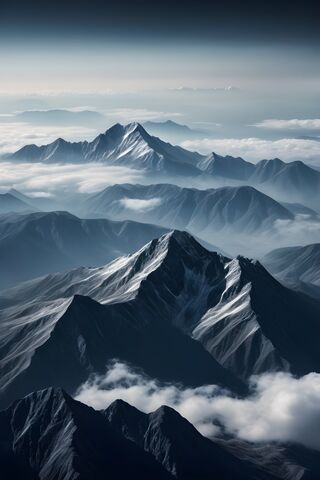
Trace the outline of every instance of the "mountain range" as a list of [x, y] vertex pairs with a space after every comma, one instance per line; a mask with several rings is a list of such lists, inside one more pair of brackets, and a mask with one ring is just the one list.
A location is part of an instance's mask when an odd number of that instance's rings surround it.
[[91, 215], [106, 216], [107, 213], [111, 218], [125, 219], [130, 217], [148, 222], [152, 218], [160, 224], [179, 229], [186, 229], [203, 233], [208, 229], [209, 233], [231, 228], [244, 232], [256, 232], [267, 229], [271, 230], [275, 219], [293, 219], [294, 216], [290, 210], [266, 195], [249, 186], [231, 187], [223, 187], [215, 189], [200, 190], [193, 188], [185, 188], [170, 184], [139, 185], [135, 184], [122, 184], [109, 186], [101, 192], [92, 195], [85, 201], [85, 212]]
[[101, 125], [106, 121], [105, 117], [101, 113], [90, 110], [77, 110], [79, 111], [64, 109], [48, 109], [46, 110], [28, 110], [16, 113], [14, 117], [15, 121], [31, 123], [38, 125], [64, 125], [69, 126], [80, 125], [84, 126]]
[[[181, 382], [187, 385], [219, 384], [236, 392], [244, 392], [244, 383], [250, 375], [286, 369], [299, 375], [320, 370], [320, 358], [318, 344], [320, 307], [317, 302], [306, 296], [283, 287], [258, 263], [241, 257], [231, 260], [216, 253], [208, 251], [186, 233], [175, 231], [152, 241], [133, 255], [122, 257], [101, 268], [82, 268], [61, 274], [55, 274], [26, 283], [4, 293], [1, 299], [0, 321], [1, 355], [4, 359], [0, 379], [1, 403], [4, 407], [12, 400], [29, 392], [50, 386], [61, 386], [72, 394], [92, 373], [103, 373], [109, 361], [116, 358], [142, 368], [148, 375], [167, 381]], [[55, 369], [49, 368], [55, 357]]]
[[28, 214], [9, 214], [0, 216], [0, 289], [8, 288], [20, 282], [46, 274], [61, 271], [66, 271], [76, 267], [85, 266], [96, 266], [108, 262], [121, 255], [132, 253], [152, 239], [166, 232], [168, 230], [157, 226], [128, 221], [119, 222], [102, 219], [83, 220], [67, 212], [53, 211], [55, 212], [36, 212]]
[[[129, 184], [109, 186], [101, 192], [89, 196], [78, 210], [82, 215], [92, 217], [107, 217], [119, 220], [132, 219], [142, 222], [155, 222], [166, 227], [187, 230], [194, 234], [211, 243], [222, 245], [233, 254], [241, 253], [247, 255], [261, 255], [271, 245], [279, 243], [277, 224], [281, 222], [290, 222], [294, 221], [296, 213], [303, 211], [303, 206], [280, 203], [250, 186], [224, 187], [213, 189], [201, 190], [193, 188], [185, 188], [170, 184], [139, 185]], [[313, 211], [312, 218], [320, 224], [320, 217]], [[256, 238], [255, 244], [247, 240], [254, 234]], [[291, 239], [286, 238], [281, 242], [291, 242]]]
[[23, 200], [16, 197], [16, 196], [9, 192], [1, 194], [0, 195], [0, 215], [2, 214], [6, 214], [12, 212], [30, 212], [35, 210], [35, 209], [32, 205], [27, 203]]
[[1, 477], [5, 480], [20, 479], [31, 480], [54, 480], [58, 479], [71, 480], [77, 478], [85, 480], [111, 478], [127, 479], [131, 477], [145, 479], [168, 479], [173, 478], [151, 455], [141, 449], [114, 430], [102, 414], [74, 400], [60, 389], [51, 389], [35, 392], [20, 400], [15, 401], [6, 411], [0, 412], [0, 455]]
[[[31, 196], [23, 193], [19, 191], [12, 187], [7, 193], [13, 196], [19, 200], [25, 203], [34, 211], [45, 211], [62, 210], [61, 205], [61, 199], [54, 198], [49, 195], [47, 196]], [[18, 211], [13, 209], [12, 211], [14, 212]]]
[[149, 135], [140, 124], [134, 123], [125, 126], [117, 124], [98, 136], [91, 142], [84, 142], [70, 143], [60, 138], [48, 145], [40, 146], [28, 145], [8, 157], [13, 160], [18, 160], [48, 162], [87, 162], [96, 161], [114, 165], [125, 166], [137, 169], [142, 169], [150, 173], [164, 173], [176, 175], [196, 175], [200, 173], [192, 163], [197, 154], [192, 153], [179, 147], [175, 147]]
[[[110, 479], [243, 480], [318, 480], [320, 476], [320, 448], [317, 435], [320, 367], [320, 172], [299, 161], [286, 163], [277, 158], [252, 163], [238, 157], [196, 153], [173, 144], [186, 138], [200, 139], [205, 133], [171, 121], [115, 125], [91, 141], [70, 142], [60, 138], [46, 146], [28, 145], [4, 158], [9, 169], [19, 162], [42, 162], [43, 172], [51, 172], [53, 183], [47, 192], [42, 178], [14, 179], [12, 185], [27, 192], [40, 185], [42, 192], [22, 193], [14, 188], [0, 195], [0, 411], [0, 463], [0, 477], [6, 480], [97, 480]], [[9, 118], [37, 124], [84, 125], [87, 119], [98, 127], [105, 117], [94, 111], [77, 112], [58, 110], [17, 112]], [[114, 171], [128, 175], [129, 170], [141, 184], [111, 184]], [[70, 180], [54, 175], [62, 168], [70, 170]], [[91, 193], [97, 184], [104, 190]], [[7, 178], [0, 188], [4, 192], [8, 182]]]
[[319, 299], [320, 293], [320, 244], [313, 244], [309, 245], [293, 247], [289, 247], [277, 249], [270, 252], [261, 259], [262, 262], [271, 273], [284, 284], [290, 287], [304, 292]]
[[147, 175], [178, 176], [190, 176], [211, 178], [217, 180], [222, 179], [237, 183], [253, 185], [269, 194], [276, 195], [281, 201], [296, 201], [304, 203], [317, 210], [320, 196], [320, 172], [299, 161], [286, 163], [277, 158], [269, 160], [262, 160], [255, 165], [242, 159], [229, 156], [224, 157], [214, 153], [207, 155], [202, 155], [165, 142], [156, 137], [149, 135], [141, 125], [136, 123], [132, 123], [125, 126], [117, 124], [98, 136], [92, 142], [85, 142], [70, 143], [60, 138], [50, 144], [41, 146], [27, 145], [16, 152], [6, 157], [12, 160], [47, 162], [89, 162], [96, 161], [105, 163], [109, 165], [120, 165], [144, 171]]

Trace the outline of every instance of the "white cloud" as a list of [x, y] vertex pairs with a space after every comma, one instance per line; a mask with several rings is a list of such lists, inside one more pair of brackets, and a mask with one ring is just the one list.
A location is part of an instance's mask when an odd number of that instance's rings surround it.
[[182, 114], [175, 112], [151, 111], [153, 110], [144, 109], [122, 108], [117, 109], [113, 110], [107, 112], [107, 115], [113, 117], [115, 121], [119, 121], [123, 123], [128, 123], [135, 121], [141, 122], [151, 120], [167, 120], [173, 117], [180, 117]]
[[87, 138], [92, 139], [97, 133], [94, 129], [77, 126], [52, 126], [34, 125], [22, 122], [0, 122], [0, 154], [3, 154], [15, 151], [27, 144], [34, 144], [41, 145], [50, 143], [60, 137], [62, 137], [70, 141], [79, 141]]
[[290, 119], [286, 120], [278, 119], [267, 119], [263, 121], [253, 125], [254, 126], [259, 128], [272, 129], [301, 130], [299, 129], [308, 130], [320, 130], [320, 119]]
[[122, 199], [121, 198], [120, 203], [121, 205], [130, 210], [142, 212], [145, 212], [151, 210], [156, 206], [160, 205], [161, 203], [161, 198], [143, 199], [128, 198], [126, 197]]
[[36, 191], [34, 192], [29, 192], [28, 195], [29, 197], [42, 198], [50, 198], [54, 195], [52, 193], [40, 191]]
[[109, 368], [105, 376], [95, 378], [85, 383], [78, 391], [77, 399], [97, 409], [105, 408], [116, 399], [120, 398], [146, 412], [152, 411], [164, 404], [171, 406], [195, 425], [202, 434], [210, 437], [219, 434], [222, 425], [230, 433], [242, 439], [255, 442], [273, 441], [298, 443], [315, 449], [320, 450], [320, 374], [311, 373], [300, 378], [296, 378], [287, 373], [275, 373], [252, 377], [250, 381], [250, 394], [245, 398], [237, 398], [213, 385], [208, 385], [196, 388], [185, 388], [178, 385], [161, 383], [129, 368], [124, 363], [114, 362]]
[[98, 191], [108, 185], [116, 183], [135, 183], [140, 181], [142, 177], [141, 172], [124, 167], [110, 166], [106, 166], [100, 163], [76, 164], [55, 164], [33, 163], [20, 163], [4, 161], [0, 163], [1, 172], [0, 183], [0, 189], [4, 191], [10, 188], [14, 188], [25, 193], [38, 191], [52, 194], [65, 191], [68, 193], [75, 191], [86, 193]]
[[252, 137], [254, 138], [241, 138], [209, 139], [209, 138], [184, 141], [181, 145], [186, 149], [199, 151], [205, 154], [215, 151], [219, 154], [223, 155], [240, 156], [248, 160], [255, 162], [264, 159], [274, 158], [277, 157], [287, 161], [300, 160], [320, 165], [320, 142], [315, 140], [297, 139], [290, 139], [285, 138], [277, 140], [268, 140]]

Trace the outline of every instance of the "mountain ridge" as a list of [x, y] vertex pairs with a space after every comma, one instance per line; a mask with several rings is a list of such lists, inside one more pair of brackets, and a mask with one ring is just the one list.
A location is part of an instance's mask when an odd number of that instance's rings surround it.
[[53, 272], [69, 270], [76, 267], [85, 265], [94, 266], [110, 261], [120, 255], [133, 252], [150, 240], [169, 230], [149, 224], [143, 224], [131, 221], [118, 222], [105, 219], [81, 219], [68, 212], [54, 211], [52, 212], [36, 212], [28, 214], [12, 214], [0, 216], [0, 262], [2, 267], [0, 277], [0, 289], [7, 288], [23, 281]]
[[[25, 393], [27, 389], [38, 389], [50, 384], [62, 384], [70, 393], [92, 373], [103, 373], [109, 361], [116, 358], [141, 368], [152, 377], [194, 385], [216, 383], [236, 391], [244, 391], [243, 385], [250, 375], [273, 371], [286, 370], [300, 375], [320, 370], [320, 359], [317, 342], [319, 304], [307, 297], [285, 288], [268, 273], [260, 264], [241, 257], [231, 260], [214, 252], [209, 252], [185, 232], [172, 232], [148, 243], [134, 254], [117, 259], [103, 267], [78, 269], [62, 274], [56, 274], [29, 282], [4, 293], [2, 302], [0, 338], [8, 360], [2, 371], [3, 398]], [[57, 360], [56, 368], [48, 374], [46, 366], [54, 356]], [[8, 322], [15, 327], [13, 331], [7, 329]], [[305, 320], [301, 330], [301, 314]]]
[[320, 244], [316, 243], [304, 246], [288, 247], [273, 250], [263, 257], [261, 261], [272, 274], [281, 282], [291, 288], [299, 290], [319, 299], [320, 287]]
[[[16, 401], [5, 411], [0, 412], [1, 436], [0, 461], [6, 467], [2, 471], [6, 479], [10, 479], [17, 463], [22, 462], [24, 474], [23, 478], [32, 479], [44, 478], [53, 480], [57, 478], [61, 478], [70, 480], [76, 478], [91, 478], [104, 479], [107, 472], [112, 478], [127, 478], [131, 475], [135, 475], [139, 478], [146, 478], [167, 479], [172, 478], [150, 455], [116, 432], [100, 413], [68, 396], [62, 389], [48, 389], [31, 393], [27, 397]], [[127, 459], [123, 463], [123, 454]]]
[[[211, 243], [224, 244], [226, 249], [232, 253], [252, 254], [252, 243], [248, 248], [248, 236], [254, 234], [258, 237], [266, 235], [269, 240], [278, 236], [277, 222], [287, 221], [292, 222], [296, 215], [289, 209], [289, 205], [283, 205], [251, 186], [224, 187], [202, 190], [194, 188], [181, 187], [171, 184], [155, 184], [149, 185], [127, 184], [109, 186], [102, 191], [92, 195], [81, 205], [80, 210], [86, 216], [95, 216], [104, 217], [107, 211], [109, 217], [119, 220], [129, 218], [139, 221], [149, 222], [154, 221], [168, 228], [187, 230], [205, 240]], [[262, 237], [260, 251], [265, 243]], [[259, 250], [259, 244], [255, 248]]]

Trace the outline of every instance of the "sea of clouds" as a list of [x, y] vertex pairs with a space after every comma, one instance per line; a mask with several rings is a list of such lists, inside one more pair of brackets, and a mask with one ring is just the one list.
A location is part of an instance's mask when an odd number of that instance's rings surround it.
[[288, 373], [281, 372], [254, 376], [250, 379], [250, 393], [244, 398], [237, 397], [215, 385], [206, 385], [195, 388], [187, 388], [180, 385], [161, 382], [151, 378], [122, 362], [114, 361], [109, 365], [105, 375], [92, 377], [80, 387], [76, 399], [97, 409], [104, 409], [116, 399], [122, 399], [139, 409], [148, 413], [165, 404], [175, 409], [186, 418], [204, 435], [208, 437], [218, 436], [224, 431], [241, 439], [253, 442], [294, 442], [320, 451], [320, 374], [313, 373], [297, 378]]

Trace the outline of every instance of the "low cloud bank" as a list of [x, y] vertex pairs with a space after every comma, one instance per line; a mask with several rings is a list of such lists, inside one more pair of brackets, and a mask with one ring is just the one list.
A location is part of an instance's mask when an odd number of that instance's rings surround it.
[[208, 385], [196, 388], [186, 388], [179, 385], [162, 383], [143, 374], [120, 362], [114, 361], [109, 367], [105, 375], [88, 380], [78, 391], [77, 399], [97, 409], [104, 409], [116, 399], [121, 398], [144, 412], [150, 412], [165, 404], [174, 408], [192, 423], [204, 435], [210, 437], [218, 435], [223, 430], [244, 440], [255, 442], [273, 441], [298, 443], [310, 448], [320, 450], [320, 374], [311, 373], [300, 378], [296, 378], [287, 373], [274, 373], [252, 377], [250, 381], [250, 394], [243, 399], [233, 397], [229, 392], [222, 390], [215, 385]]
[[13, 121], [11, 122], [5, 121], [7, 122], [0, 122], [0, 155], [3, 155], [17, 151], [20, 148], [28, 144], [33, 144], [42, 145], [50, 143], [61, 137], [69, 141], [80, 141], [84, 139], [93, 139], [97, 133], [96, 129], [78, 126], [62, 126], [34, 125], [29, 123]]
[[267, 119], [260, 122], [252, 126], [268, 129], [273, 129], [278, 130], [276, 129], [297, 130], [320, 130], [320, 119], [317, 118], [313, 119], [290, 119], [286, 120], [280, 119]]
[[143, 108], [118, 108], [107, 112], [107, 116], [112, 118], [115, 121], [119, 121], [125, 124], [132, 122], [155, 121], [163, 121], [168, 120], [173, 117], [175, 118], [183, 115], [178, 112], [174, 112], [156, 111]]
[[97, 191], [111, 184], [118, 183], [138, 183], [141, 179], [144, 173], [126, 167], [118, 166], [107, 166], [100, 163], [76, 164], [66, 164], [20, 163], [5, 161], [0, 163], [1, 171], [0, 187], [1, 191], [5, 191], [11, 188], [14, 188], [28, 194], [40, 191], [51, 195], [57, 192], [72, 192], [89, 193]]

